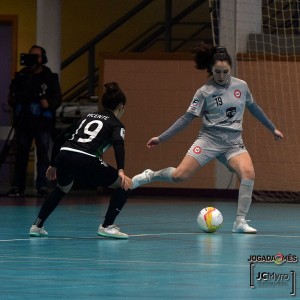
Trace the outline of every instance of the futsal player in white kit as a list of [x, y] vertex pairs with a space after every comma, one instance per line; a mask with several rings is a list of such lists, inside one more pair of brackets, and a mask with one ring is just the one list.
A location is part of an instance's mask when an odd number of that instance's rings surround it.
[[254, 167], [250, 156], [244, 145], [242, 137], [242, 129], [243, 115], [246, 108], [273, 134], [276, 140], [282, 139], [283, 135], [268, 118], [253, 99], [246, 82], [230, 75], [232, 64], [231, 58], [225, 47], [211, 47], [203, 44], [194, 50], [194, 59], [198, 70], [206, 70], [211, 77], [206, 84], [197, 90], [187, 111], [169, 128], [159, 136], [151, 138], [146, 147], [151, 148], [164, 142], [189, 125], [197, 117], [202, 118], [202, 125], [197, 138], [177, 168], [171, 167], [156, 171], [148, 169], [132, 178], [134, 189], [144, 184], [156, 181], [165, 182], [179, 182], [189, 179], [196, 171], [215, 158], [225, 164], [229, 169], [237, 174], [240, 180], [237, 213], [232, 232], [237, 233], [248, 233], [252, 234], [258, 231], [254, 228], [249, 226], [245, 218], [250, 208], [255, 177]]

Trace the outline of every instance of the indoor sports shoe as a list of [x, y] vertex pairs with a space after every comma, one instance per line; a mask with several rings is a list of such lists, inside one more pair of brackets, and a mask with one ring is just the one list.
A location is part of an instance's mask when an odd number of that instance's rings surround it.
[[246, 220], [243, 220], [239, 221], [235, 221], [233, 227], [232, 232], [235, 233], [241, 233], [252, 234], [256, 234], [257, 232], [257, 230], [248, 225]]
[[45, 231], [43, 227], [41, 228], [37, 227], [36, 225], [32, 225], [31, 229], [30, 227], [29, 235], [32, 237], [44, 237], [48, 236], [48, 232]]
[[113, 238], [122, 239], [128, 239], [129, 237], [129, 235], [125, 233], [122, 233], [119, 228], [115, 225], [111, 225], [105, 228], [100, 225], [97, 234], [100, 236]]
[[132, 185], [132, 189], [134, 189], [142, 185], [150, 183], [154, 174], [154, 171], [150, 170], [152, 169], [148, 169], [143, 172], [139, 174], [134, 176], [132, 179], [133, 184]]

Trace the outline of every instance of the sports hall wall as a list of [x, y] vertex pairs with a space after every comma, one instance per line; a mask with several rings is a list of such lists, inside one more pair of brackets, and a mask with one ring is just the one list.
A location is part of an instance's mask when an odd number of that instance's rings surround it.
[[[152, 137], [161, 133], [186, 111], [195, 92], [207, 79], [207, 72], [196, 70], [189, 54], [168, 54], [164, 55], [144, 54], [101, 54], [102, 62], [101, 66], [102, 72], [100, 87], [105, 82], [113, 80], [118, 81], [128, 96], [128, 103], [125, 114], [122, 120], [126, 126], [126, 146], [127, 160], [126, 169], [129, 175], [136, 174], [147, 168], [159, 169], [169, 166], [177, 166], [196, 137], [200, 124], [199, 120], [164, 144], [150, 151], [146, 146], [146, 142]], [[252, 157], [256, 172], [255, 190], [272, 191], [300, 191], [300, 179], [299, 166], [300, 162], [299, 145], [299, 125], [296, 121], [300, 108], [298, 79], [296, 75], [300, 62], [289, 62], [237, 61], [238, 77], [245, 80], [248, 84], [256, 101], [275, 124], [285, 135], [284, 141], [275, 141], [272, 134], [247, 111], [244, 120], [244, 141]], [[206, 166], [189, 181], [174, 185], [167, 183], [156, 183], [148, 186], [155, 187], [198, 188], [209, 189], [215, 188], [215, 161]], [[112, 156], [106, 157], [109, 161], [113, 161]], [[226, 186], [220, 188], [226, 189]]]

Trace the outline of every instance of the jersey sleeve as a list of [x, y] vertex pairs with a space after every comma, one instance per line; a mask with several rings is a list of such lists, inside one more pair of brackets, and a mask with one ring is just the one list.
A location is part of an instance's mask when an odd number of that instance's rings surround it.
[[125, 135], [125, 128], [121, 126], [117, 126], [114, 130], [112, 136], [112, 143], [114, 150], [116, 163], [117, 165], [117, 169], [124, 169], [125, 163], [125, 147], [124, 143]]
[[265, 114], [259, 105], [254, 101], [249, 105], [247, 107], [251, 114], [256, 118], [266, 127], [273, 133], [276, 127], [275, 126], [272, 122]]
[[246, 86], [246, 106], [251, 114], [258, 120], [266, 127], [273, 133], [276, 127], [272, 122], [266, 115], [261, 108], [255, 101], [253, 98], [251, 93], [247, 85]]
[[246, 105], [249, 107], [254, 101], [253, 97], [249, 89], [247, 83], [246, 85], [246, 92], [245, 90], [246, 94]]
[[204, 99], [200, 90], [198, 90], [195, 94], [189, 107], [185, 114], [178, 119], [174, 124], [159, 136], [159, 142], [163, 142], [170, 138], [185, 128], [191, 123], [194, 118], [201, 115], [204, 101]]
[[175, 123], [159, 136], [159, 140], [160, 142], [164, 142], [188, 126], [196, 116], [188, 112], [185, 113], [185, 114], [178, 119]]

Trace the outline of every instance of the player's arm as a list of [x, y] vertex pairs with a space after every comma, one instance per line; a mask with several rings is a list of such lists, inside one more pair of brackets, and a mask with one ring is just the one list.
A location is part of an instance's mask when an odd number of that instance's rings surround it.
[[185, 114], [178, 119], [175, 123], [159, 136], [158, 137], [154, 137], [149, 140], [146, 147], [150, 148], [164, 142], [184, 129], [191, 123], [196, 116], [195, 115], [188, 112], [185, 113]]
[[125, 148], [124, 144], [125, 132], [125, 128], [121, 126], [115, 126], [114, 130], [113, 128], [112, 139], [112, 145], [114, 149], [116, 163], [117, 165], [117, 169], [120, 170], [124, 170], [125, 160]]
[[252, 103], [247, 105], [247, 107], [251, 114], [256, 118], [267, 128], [272, 132], [276, 140], [278, 139], [282, 139], [283, 138], [283, 134], [278, 130], [272, 122], [266, 115], [258, 104], [254, 101]]
[[124, 140], [123, 142], [120, 141], [115, 143], [114, 142], [113, 146], [115, 154], [115, 157], [117, 165], [118, 174], [120, 181], [121, 188], [128, 190], [132, 186], [132, 182], [130, 178], [127, 176], [126, 175], [124, 170], [125, 160], [125, 155]]
[[201, 89], [199, 89], [195, 94], [186, 113], [178, 119], [175, 123], [159, 136], [151, 138], [147, 143], [147, 147], [150, 148], [156, 146], [161, 143], [164, 142], [184, 129], [193, 121], [193, 119], [200, 116], [202, 111], [205, 99], [202, 93]]
[[118, 174], [120, 181], [121, 187], [126, 190], [127, 190], [131, 187], [132, 183], [131, 179], [127, 176], [126, 176], [124, 171], [125, 161], [125, 144], [124, 146], [125, 131], [124, 127], [119, 127], [119, 126], [114, 129], [112, 137], [112, 145], [114, 150], [116, 163], [117, 165]]
[[132, 187], [132, 181], [130, 177], [129, 179], [129, 177], [125, 175], [125, 173], [123, 169], [119, 169], [118, 171], [118, 175], [120, 180], [121, 189], [122, 188], [127, 191], [129, 189]]
[[117, 167], [118, 170], [124, 171], [125, 159], [125, 152], [124, 141], [120, 140], [116, 141], [114, 141], [113, 145]]

